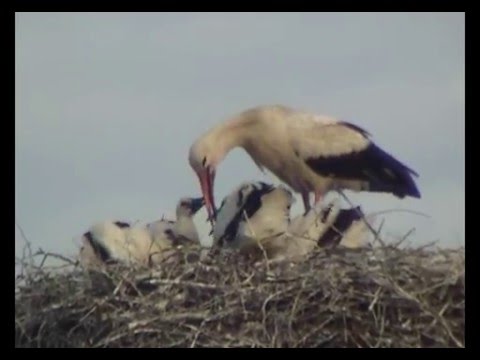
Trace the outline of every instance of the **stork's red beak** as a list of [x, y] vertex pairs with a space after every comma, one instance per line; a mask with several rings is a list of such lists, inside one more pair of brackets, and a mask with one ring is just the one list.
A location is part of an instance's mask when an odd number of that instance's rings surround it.
[[213, 191], [215, 176], [215, 171], [207, 167], [199, 173], [197, 173], [200, 182], [201, 188], [202, 193], [205, 201], [205, 206], [208, 213], [209, 219], [213, 227], [213, 222], [216, 218], [216, 211], [214, 198]]

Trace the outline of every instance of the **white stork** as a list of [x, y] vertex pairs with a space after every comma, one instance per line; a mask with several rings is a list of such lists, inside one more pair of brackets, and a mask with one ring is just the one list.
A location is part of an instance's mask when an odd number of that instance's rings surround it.
[[363, 214], [360, 208], [342, 209], [335, 203], [331, 203], [326, 208], [322, 208], [318, 205], [305, 214], [299, 216], [290, 221], [290, 208], [294, 201], [293, 195], [288, 189], [281, 185], [277, 187], [259, 181], [242, 184], [224, 198], [218, 211], [217, 218], [213, 228], [214, 247], [236, 249], [242, 252], [262, 256], [261, 248], [269, 260], [284, 260], [299, 261], [316, 248], [341, 246], [349, 248], [358, 248], [366, 245], [365, 238], [368, 229], [361, 218]]
[[190, 198], [182, 198], [177, 205], [177, 221], [161, 220], [150, 224], [133, 226], [128, 223], [119, 221], [105, 221], [94, 224], [82, 237], [83, 245], [80, 251], [80, 262], [86, 267], [90, 267], [111, 262], [123, 262], [128, 264], [137, 263], [148, 265], [161, 261], [163, 252], [175, 246], [199, 241], [193, 217], [203, 205], [203, 198], [194, 199]]
[[174, 245], [180, 245], [186, 243], [199, 243], [200, 241], [196, 226], [193, 220], [194, 215], [201, 209], [204, 204], [203, 198], [194, 198], [184, 197], [178, 203], [176, 209], [176, 220], [174, 221], [163, 219], [147, 224], [147, 227], [155, 240], [161, 239], [167, 236]]
[[214, 246], [239, 249], [243, 253], [261, 245], [268, 248], [267, 243], [272, 239], [285, 233], [289, 224], [289, 216], [290, 208], [294, 200], [292, 193], [283, 186], [276, 187], [262, 182], [249, 182], [241, 185], [225, 197], [218, 212], [218, 216], [213, 229]]
[[350, 189], [356, 191], [389, 192], [401, 198], [408, 196], [420, 198], [420, 193], [413, 179], [418, 174], [373, 143], [367, 131], [351, 123], [320, 115], [294, 110], [284, 106], [262, 106], [247, 110], [216, 126], [196, 140], [192, 145], [189, 152], [189, 162], [198, 177], [208, 213], [212, 222], [216, 215], [214, 196], [214, 183], [217, 167], [224, 158], [233, 148], [240, 147], [246, 151], [261, 170], [266, 168], [295, 191], [301, 194], [306, 212], [311, 208], [309, 195], [312, 191], [315, 196], [314, 204], [318, 203], [328, 191], [336, 189]]
[[[131, 227], [129, 223], [118, 221], [105, 221], [98, 222], [91, 226], [87, 232], [82, 236], [83, 246], [80, 251], [80, 258], [82, 263], [85, 262], [85, 256], [92, 257], [92, 251], [98, 259], [97, 263], [105, 263], [121, 261], [124, 262], [130, 262], [134, 260], [136, 252], [134, 245], [127, 241], [126, 233]], [[95, 263], [88, 258], [88, 262]]]
[[80, 251], [80, 262], [86, 268], [98, 267], [106, 264], [119, 262], [130, 265], [135, 264], [149, 265], [161, 260], [162, 253], [166, 250], [171, 248], [172, 244], [168, 241], [166, 236], [164, 241], [154, 241], [149, 231], [143, 226], [131, 226], [127, 223], [119, 222], [105, 221], [94, 224], [82, 237], [83, 245]]
[[316, 246], [323, 247], [333, 247], [337, 246], [349, 248], [355, 248], [364, 247], [368, 244], [367, 237], [369, 230], [365, 222], [366, 220], [371, 225], [375, 217], [371, 215], [365, 216], [359, 206], [348, 209], [341, 209], [338, 203], [334, 201], [329, 204], [326, 208], [312, 208], [305, 214], [298, 216], [291, 221], [288, 231], [291, 235], [312, 240]]

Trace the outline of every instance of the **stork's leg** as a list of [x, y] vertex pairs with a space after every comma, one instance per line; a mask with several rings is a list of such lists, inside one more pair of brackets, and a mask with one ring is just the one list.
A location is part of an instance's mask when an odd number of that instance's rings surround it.
[[308, 191], [304, 191], [303, 193], [302, 191], [302, 199], [304, 204], [305, 210], [305, 214], [311, 209], [309, 197], [309, 193]]
[[315, 192], [314, 205], [318, 204], [322, 199], [322, 194], [319, 192]]

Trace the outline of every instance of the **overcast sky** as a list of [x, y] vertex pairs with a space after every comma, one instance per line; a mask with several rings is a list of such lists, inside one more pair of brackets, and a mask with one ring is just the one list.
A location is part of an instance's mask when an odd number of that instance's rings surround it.
[[[152, 221], [173, 212], [179, 197], [201, 195], [197, 179], [188, 164], [188, 148], [195, 138], [212, 126], [247, 108], [263, 104], [282, 104], [320, 114], [333, 115], [366, 128], [378, 144], [417, 171], [422, 199], [398, 199], [386, 194], [347, 194], [368, 213], [393, 208], [401, 208], [428, 213], [429, 219], [406, 213], [385, 214], [384, 232], [398, 236], [415, 227], [411, 240], [415, 245], [437, 240], [444, 246], [464, 246], [465, 192], [464, 162], [465, 80], [464, 13], [122, 13], [16, 13], [16, 48], [15, 217], [35, 247], [74, 255], [78, 245], [77, 238], [95, 221], [109, 219]], [[236, 149], [227, 157], [218, 170], [216, 184], [217, 202], [243, 180], [261, 180], [278, 183], [274, 176], [262, 175], [243, 150]], [[208, 230], [203, 209], [197, 218], [203, 235]], [[23, 245], [16, 231], [16, 252]], [[294, 211], [301, 211], [300, 198]]]

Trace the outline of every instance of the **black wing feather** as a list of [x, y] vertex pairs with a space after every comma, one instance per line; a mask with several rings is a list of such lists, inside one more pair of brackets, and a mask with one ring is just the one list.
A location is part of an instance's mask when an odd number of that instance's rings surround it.
[[347, 154], [333, 155], [322, 157], [310, 158], [305, 160], [306, 164], [319, 175], [337, 178], [355, 180], [368, 181], [370, 191], [381, 192], [390, 192], [401, 198], [409, 196], [420, 198], [420, 193], [412, 176], [419, 176], [416, 172], [405, 165], [383, 150], [373, 143], [370, 143], [364, 150], [351, 152]]

